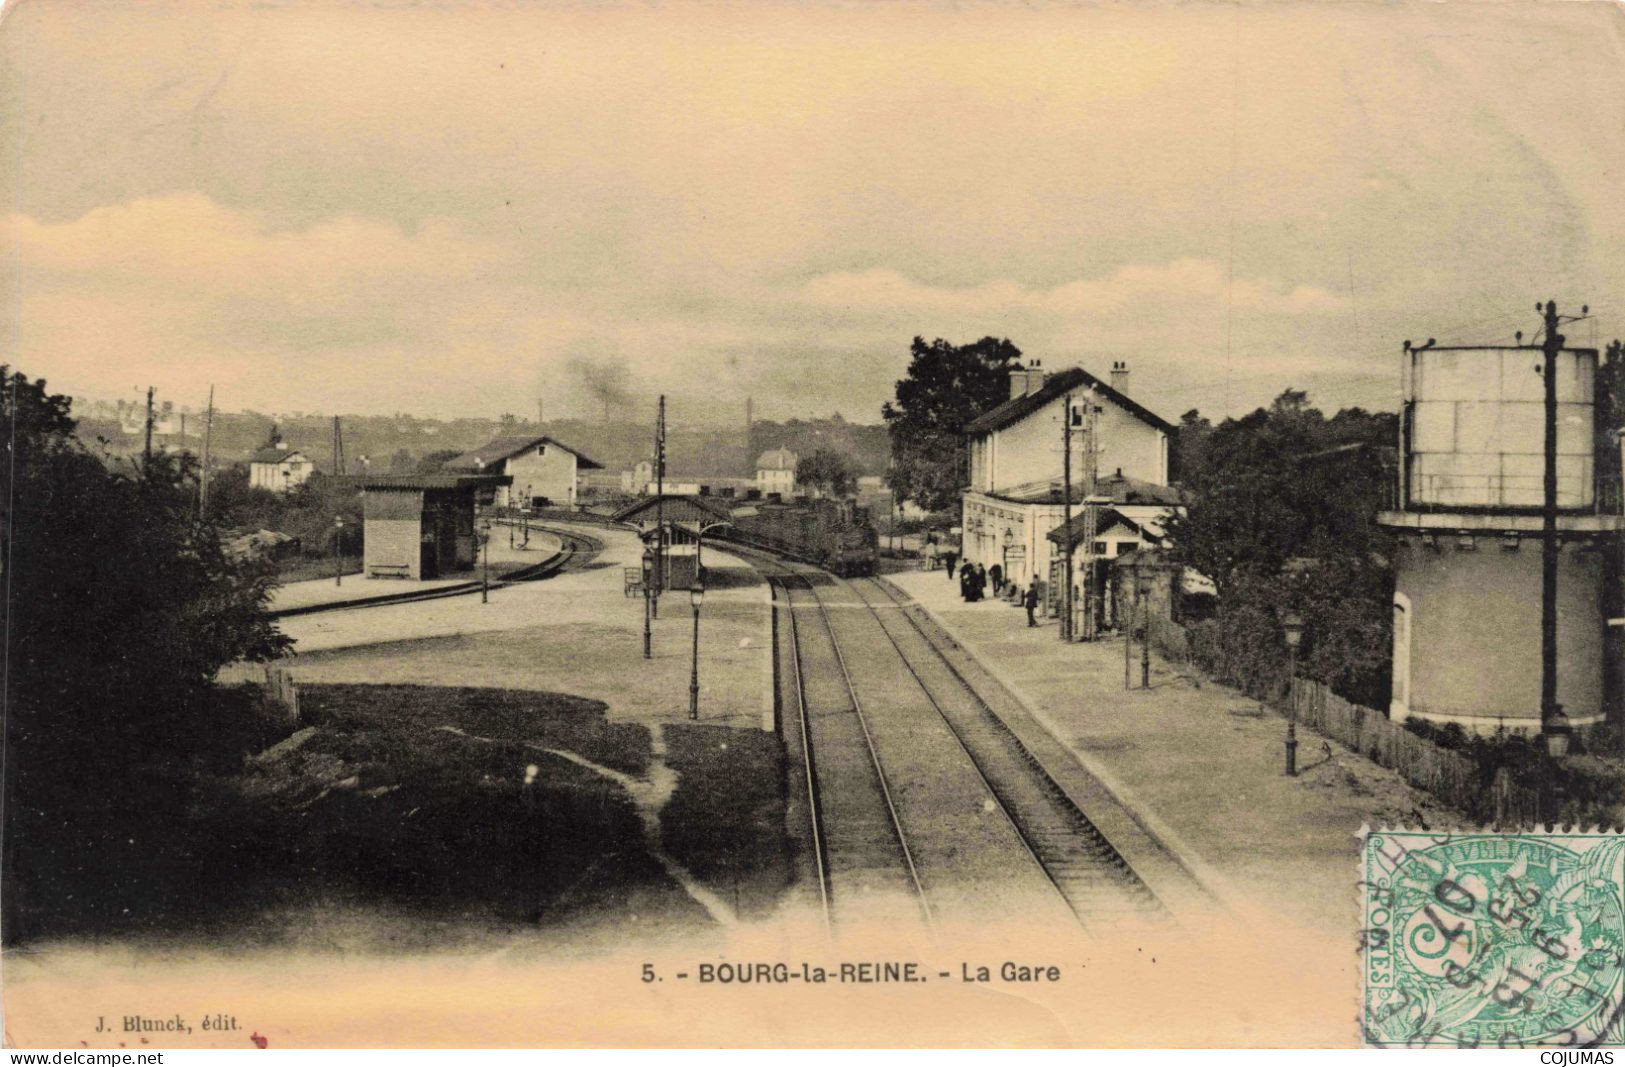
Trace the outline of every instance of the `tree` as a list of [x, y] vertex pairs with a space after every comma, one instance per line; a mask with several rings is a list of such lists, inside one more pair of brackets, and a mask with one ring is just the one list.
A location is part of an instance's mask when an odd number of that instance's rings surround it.
[[963, 454], [965, 425], [1008, 398], [1009, 369], [1020, 365], [1021, 351], [1009, 341], [987, 337], [967, 345], [954, 345], [940, 338], [928, 344], [920, 336], [913, 339], [907, 375], [896, 383], [895, 401], [885, 403], [882, 412], [891, 439], [892, 463], [887, 480], [900, 498], [912, 501], [928, 511], [939, 511], [954, 506], [964, 485]]
[[[100, 867], [120, 868], [136, 835], [116, 835], [108, 828], [133, 818], [130, 798], [139, 797], [147, 834], [164, 834], [164, 817], [185, 812], [185, 781], [193, 757], [208, 750], [221, 724], [212, 680], [222, 664], [283, 656], [291, 645], [264, 611], [274, 578], [265, 564], [227, 559], [214, 524], [198, 516], [196, 462], [189, 456], [154, 455], [145, 463], [114, 467], [85, 448], [76, 437], [68, 398], [48, 393], [44, 384], [0, 365], [0, 409], [9, 452], [0, 471], [0, 561], [10, 593], [4, 603], [6, 723], [4, 858], [0, 862], [11, 880], [20, 868], [29, 872], [33, 906], [57, 890], [73, 893]], [[31, 903], [13, 879], [4, 888], [7, 939], [18, 937], [18, 909]]]
[[1193, 408], [1182, 414], [1175, 442], [1174, 463], [1170, 481], [1183, 486], [1201, 478], [1203, 457], [1206, 453], [1213, 430], [1212, 422]]
[[425, 454], [417, 460], [416, 473], [423, 474], [439, 472], [447, 462], [461, 454], [458, 450], [436, 450]]
[[815, 487], [835, 497], [847, 497], [856, 486], [856, 474], [851, 460], [844, 454], [831, 449], [821, 448], [798, 461], [796, 471], [796, 483]]
[[1195, 426], [1197, 433], [1181, 440], [1182, 482], [1191, 499], [1187, 511], [1171, 520], [1167, 529], [1179, 560], [1213, 579], [1219, 593], [1219, 616], [1210, 625], [1222, 639], [1208, 643], [1225, 662], [1217, 674], [1268, 690], [1286, 670], [1277, 622], [1281, 611], [1290, 606], [1308, 622], [1305, 651], [1299, 662], [1307, 674], [1333, 685], [1347, 698], [1381, 708], [1387, 701], [1391, 582], [1388, 536], [1375, 519], [1391, 498], [1396, 417], [1347, 408], [1328, 420], [1300, 390], [1286, 390], [1269, 406], [1212, 428], [1195, 410], [1184, 415], [1182, 430]]

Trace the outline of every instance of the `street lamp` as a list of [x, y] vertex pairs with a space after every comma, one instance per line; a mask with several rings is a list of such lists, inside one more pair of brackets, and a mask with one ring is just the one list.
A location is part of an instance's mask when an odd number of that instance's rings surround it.
[[342, 539], [345, 521], [342, 515], [337, 515], [334, 521], [335, 528], [334, 547], [335, 585], [340, 587], [342, 583]]
[[1282, 614], [1281, 621], [1283, 632], [1289, 651], [1289, 717], [1287, 735], [1285, 743], [1286, 776], [1296, 776], [1296, 673], [1297, 652], [1303, 635], [1304, 627], [1303, 619], [1297, 612], [1289, 610]]
[[489, 581], [489, 545], [491, 525], [489, 517], [482, 519], [479, 527], [481, 546], [483, 552], [481, 585], [482, 597], [482, 603], [488, 603]]
[[697, 574], [696, 582], [690, 589], [690, 596], [693, 613], [693, 650], [691, 666], [689, 720], [698, 720], [698, 695], [699, 691], [698, 672], [698, 649], [700, 618], [700, 611], [704, 597], [704, 586], [699, 583]]
[[1140, 617], [1141, 667], [1141, 689], [1149, 689], [1150, 658], [1149, 653], [1149, 582], [1143, 570], [1144, 557], [1135, 559], [1135, 579], [1136, 599]]
[[653, 548], [646, 548], [642, 556], [643, 581], [642, 583], [645, 607], [643, 634], [643, 657], [649, 660], [652, 656], [652, 633], [651, 629], [652, 601], [651, 584], [653, 580], [654, 572]]

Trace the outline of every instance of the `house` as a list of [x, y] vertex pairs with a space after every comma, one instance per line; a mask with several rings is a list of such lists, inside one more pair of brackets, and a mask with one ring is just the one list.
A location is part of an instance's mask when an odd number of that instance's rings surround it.
[[289, 448], [285, 442], [276, 440], [252, 454], [249, 463], [249, 483], [251, 488], [259, 488], [279, 493], [286, 492], [305, 483], [315, 471], [315, 464], [299, 450]]
[[[1008, 578], [1024, 585], [1035, 576], [1058, 589], [1062, 542], [1047, 535], [1081, 514], [1086, 497], [1109, 506], [1136, 525], [1122, 540], [1145, 540], [1142, 530], [1153, 514], [1164, 515], [1180, 501], [1166, 486], [1171, 440], [1176, 428], [1128, 396], [1128, 369], [1121, 361], [1114, 366], [1110, 384], [1077, 367], [1048, 376], [1037, 362], [1011, 370], [1010, 398], [966, 425], [969, 485], [962, 497], [962, 555], [965, 562], [1001, 566]], [[1070, 486], [1066, 486], [1063, 443], [1069, 435], [1072, 448]], [[1117, 472], [1090, 485], [1088, 458], [1092, 452], [1095, 470]], [[1071, 422], [1068, 435], [1062, 419]]]
[[643, 494], [654, 479], [654, 463], [649, 460], [641, 460], [629, 470], [621, 472], [621, 491], [628, 494]]
[[794, 495], [795, 491], [798, 456], [786, 448], [781, 447], [763, 452], [758, 458], [756, 466], [756, 488], [764, 494], [777, 493], [787, 497]]
[[447, 462], [443, 469], [452, 473], [471, 473], [506, 476], [510, 481], [496, 487], [493, 502], [498, 507], [516, 506], [574, 508], [578, 499], [580, 470], [602, 470], [601, 465], [578, 451], [548, 436], [503, 436]]

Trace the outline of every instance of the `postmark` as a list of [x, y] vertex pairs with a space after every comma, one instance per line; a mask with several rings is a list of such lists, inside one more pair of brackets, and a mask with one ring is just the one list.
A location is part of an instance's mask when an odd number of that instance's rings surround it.
[[1625, 1045], [1621, 1017], [1625, 991], [1625, 836], [1604, 832], [1454, 833], [1440, 831], [1364, 830], [1361, 863], [1362, 1036], [1366, 1045], [1412, 1047], [1591, 1047]]

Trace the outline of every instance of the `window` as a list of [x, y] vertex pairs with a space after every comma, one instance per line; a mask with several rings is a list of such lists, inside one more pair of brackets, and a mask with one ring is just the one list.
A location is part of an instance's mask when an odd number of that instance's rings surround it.
[[1097, 556], [1106, 556], [1110, 555], [1108, 543], [1104, 541], [1096, 541], [1092, 543], [1091, 553]]
[[547, 448], [545, 444], [537, 446], [536, 456], [545, 456]]

